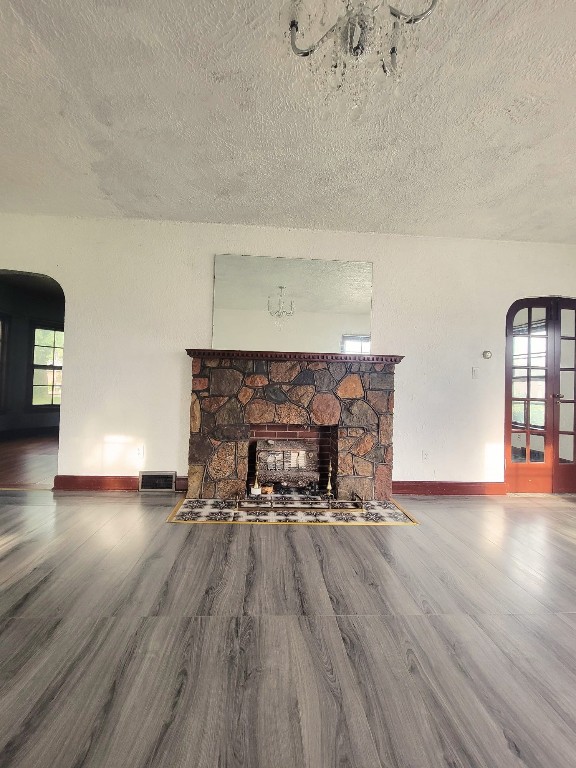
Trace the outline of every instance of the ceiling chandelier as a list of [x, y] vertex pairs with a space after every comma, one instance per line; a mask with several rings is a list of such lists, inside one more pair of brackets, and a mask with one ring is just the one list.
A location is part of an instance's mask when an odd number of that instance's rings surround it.
[[[406, 47], [407, 33], [433, 13], [439, 0], [431, 0], [426, 10], [419, 13], [409, 13], [388, 5], [384, 0], [341, 0], [344, 11], [328, 29], [324, 31], [316, 42], [306, 47], [300, 47], [297, 40], [300, 30], [298, 18], [304, 15], [302, 3], [298, 0], [293, 5], [289, 27], [292, 52], [299, 57], [310, 57], [322, 48], [318, 56], [326, 59], [325, 63], [334, 86], [338, 89], [344, 84], [347, 69], [368, 70], [378, 77], [398, 79], [401, 68], [400, 54]], [[319, 23], [321, 28], [325, 26], [325, 19], [328, 14], [327, 0], [325, 0]], [[313, 21], [313, 14], [308, 14], [309, 20]]]
[[268, 312], [274, 318], [274, 323], [277, 327], [281, 327], [284, 320], [294, 314], [294, 304], [293, 300], [290, 300], [288, 309], [287, 301], [284, 295], [285, 286], [278, 286], [279, 294], [274, 304], [270, 296], [268, 298]]

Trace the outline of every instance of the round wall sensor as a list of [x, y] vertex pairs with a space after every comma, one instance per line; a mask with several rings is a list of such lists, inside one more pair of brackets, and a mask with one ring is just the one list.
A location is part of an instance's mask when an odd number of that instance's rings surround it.
[[487, 350], [483, 351], [482, 355], [484, 359], [489, 359], [492, 357], [492, 353], [490, 350]]

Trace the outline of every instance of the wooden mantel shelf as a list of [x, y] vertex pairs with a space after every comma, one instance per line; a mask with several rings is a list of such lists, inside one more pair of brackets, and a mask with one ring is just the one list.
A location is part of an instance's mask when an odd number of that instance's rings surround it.
[[373, 355], [330, 353], [300, 352], [258, 351], [238, 350], [198, 349], [187, 349], [187, 354], [192, 358], [244, 359], [259, 360], [292, 360], [315, 361], [372, 363], [399, 364], [404, 356], [394, 355]]

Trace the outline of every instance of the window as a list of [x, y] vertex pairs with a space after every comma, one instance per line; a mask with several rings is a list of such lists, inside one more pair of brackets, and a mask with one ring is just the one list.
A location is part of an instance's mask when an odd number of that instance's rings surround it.
[[342, 353], [349, 354], [370, 354], [371, 337], [368, 335], [342, 335], [341, 349]]
[[34, 332], [32, 402], [32, 406], [59, 406], [61, 401], [61, 392], [64, 331], [37, 327]]

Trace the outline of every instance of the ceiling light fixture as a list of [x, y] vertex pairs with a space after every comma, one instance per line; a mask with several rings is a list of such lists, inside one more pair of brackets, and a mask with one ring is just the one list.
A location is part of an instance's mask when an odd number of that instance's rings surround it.
[[[303, 16], [303, 7], [299, 1], [292, 5], [292, 16], [289, 26], [292, 52], [299, 57], [309, 57], [321, 48], [326, 49], [328, 42], [332, 41], [332, 49], [327, 62], [336, 88], [342, 87], [347, 69], [361, 64], [381, 75], [397, 79], [400, 73], [399, 55], [401, 48], [405, 47], [406, 33], [432, 14], [439, 0], [432, 0], [426, 10], [420, 13], [409, 13], [390, 6], [383, 0], [341, 0], [344, 6], [344, 13], [320, 37], [316, 43], [302, 49], [297, 42], [299, 27], [298, 16]], [[322, 28], [327, 10], [326, 6], [327, 0], [324, 0], [324, 6], [319, 23]], [[314, 14], [308, 14], [312, 22]]]

